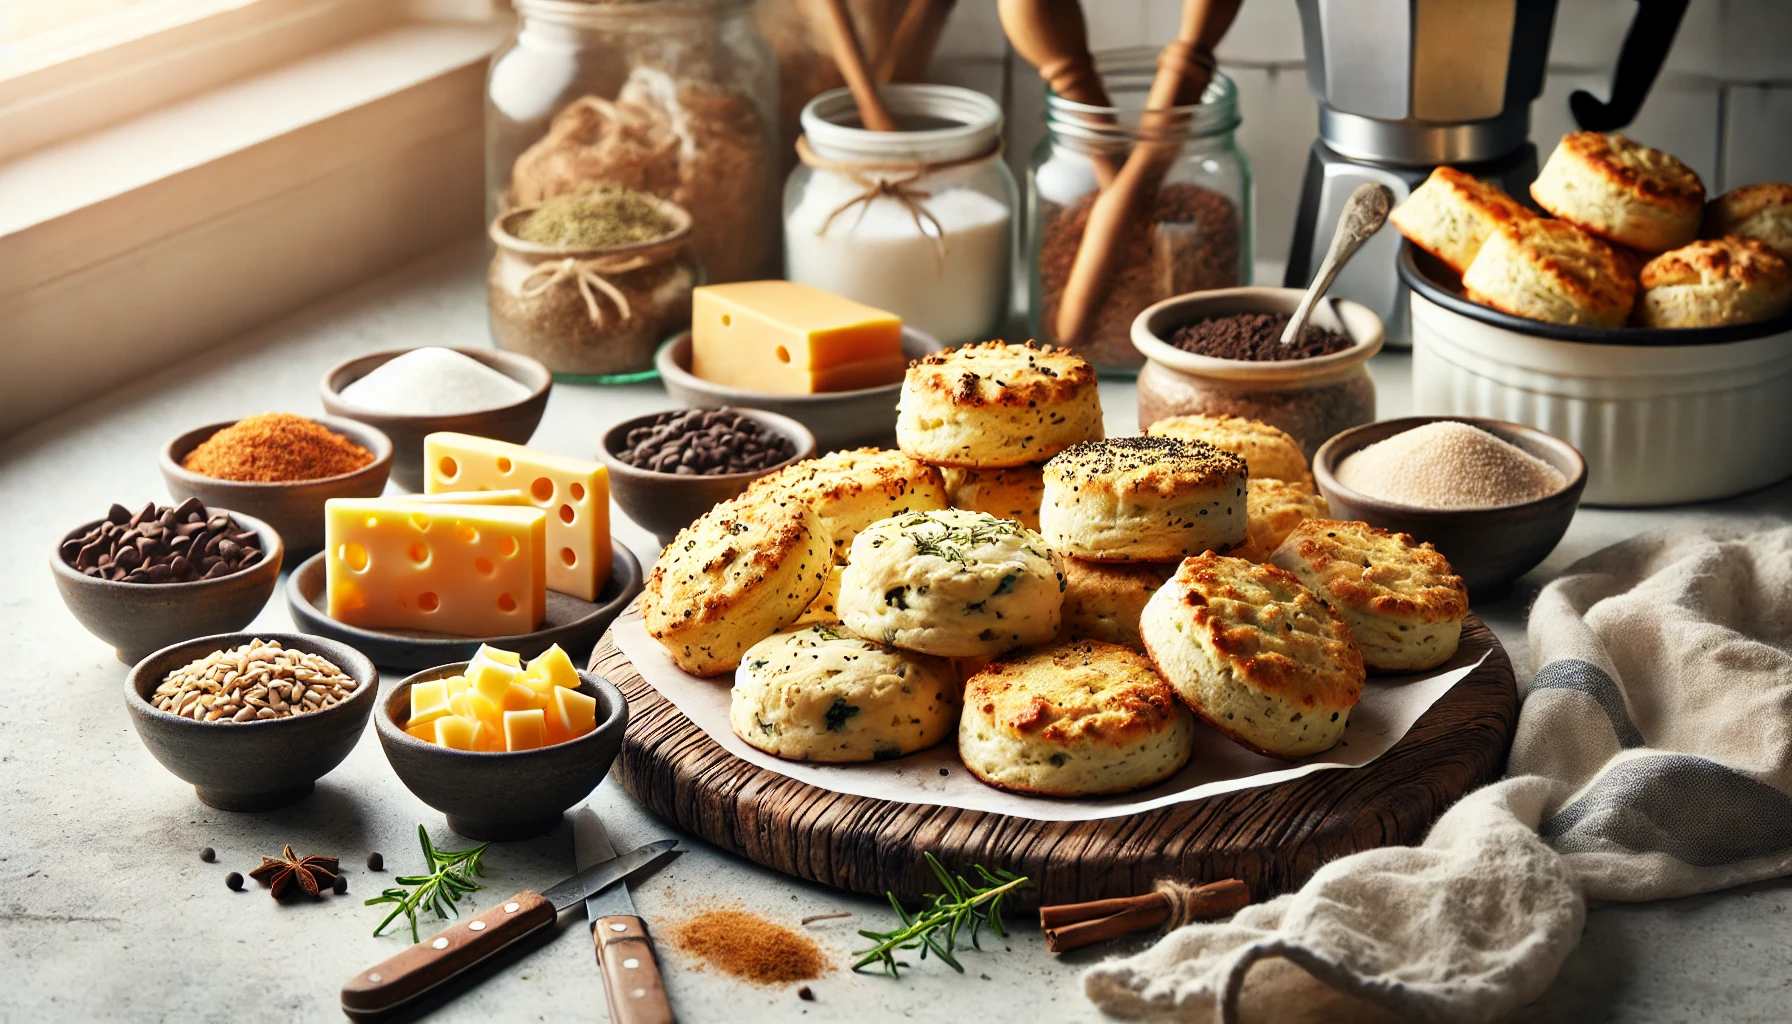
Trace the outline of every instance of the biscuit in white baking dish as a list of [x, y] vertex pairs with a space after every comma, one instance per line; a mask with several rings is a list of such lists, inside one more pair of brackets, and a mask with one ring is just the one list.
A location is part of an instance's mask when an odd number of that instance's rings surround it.
[[1389, 214], [1389, 221], [1416, 246], [1434, 256], [1460, 274], [1466, 270], [1487, 238], [1505, 222], [1537, 216], [1498, 186], [1446, 165], [1437, 167], [1426, 180]]
[[798, 462], [754, 481], [747, 492], [758, 500], [806, 502], [813, 508], [832, 537], [836, 559], [842, 560], [857, 532], [872, 523], [903, 512], [941, 509], [949, 506], [939, 470], [898, 451], [868, 447], [831, 453]]
[[1363, 664], [1342, 618], [1290, 574], [1277, 567], [1209, 553], [1185, 560], [1171, 579], [1151, 597], [1141, 618], [1141, 631], [1150, 660], [1192, 710], [1229, 738], [1260, 753], [1291, 759], [1318, 753], [1335, 745], [1346, 730], [1350, 711], [1360, 699], [1365, 676]]
[[949, 507], [985, 512], [999, 518], [1012, 519], [1033, 530], [1039, 530], [1039, 511], [1044, 491], [1042, 463], [1023, 466], [989, 469], [942, 467], [940, 471], [945, 483]]
[[1273, 425], [1240, 417], [1191, 414], [1160, 419], [1145, 430], [1145, 434], [1204, 442], [1239, 456], [1246, 461], [1249, 476], [1251, 480], [1270, 479], [1292, 481], [1310, 485], [1312, 481], [1306, 457], [1293, 437]]
[[1748, 323], [1774, 318], [1792, 305], [1792, 269], [1775, 251], [1760, 241], [1736, 236], [1699, 240], [1653, 258], [1642, 269], [1640, 280], [1643, 289], [1632, 320], [1640, 327], [1683, 328]]
[[1208, 550], [1223, 550], [1243, 541], [1247, 533], [1246, 502], [1247, 467], [1244, 459], [1202, 442], [1167, 437], [1133, 436], [1079, 444], [1054, 457], [1045, 467], [1045, 495], [1041, 510], [1041, 532], [1053, 549], [1067, 556], [1094, 561], [1172, 561]]
[[1710, 201], [1706, 207], [1701, 233], [1704, 237], [1715, 238], [1731, 235], [1755, 239], [1768, 246], [1784, 259], [1792, 261], [1792, 184], [1776, 183], [1758, 183], [1737, 187]]
[[1687, 244], [1698, 236], [1705, 205], [1705, 188], [1694, 170], [1673, 156], [1618, 135], [1583, 131], [1564, 136], [1529, 187], [1534, 200], [1548, 212], [1608, 241], [1646, 253], [1658, 253]]
[[1445, 558], [1428, 543], [1362, 523], [1315, 519], [1299, 523], [1270, 557], [1273, 564], [1291, 573], [1342, 616], [1368, 669], [1387, 672], [1417, 671], [1441, 665], [1455, 653], [1468, 607], [1467, 588]]
[[936, 465], [975, 468], [1004, 468], [1040, 463], [1073, 444], [1103, 436], [1103, 421], [1094, 369], [1082, 358], [1071, 351], [1052, 347], [991, 341], [933, 353], [910, 364], [900, 393], [897, 426], [898, 447], [914, 457]]
[[1155, 592], [1175, 571], [1175, 563], [1103, 563], [1065, 557], [1063, 564], [1066, 584], [1060, 633], [1060, 639], [1089, 639], [1139, 648], [1142, 643], [1139, 631], [1139, 618], [1146, 603]]
[[966, 682], [964, 709], [958, 729], [959, 754], [968, 769], [985, 783], [1007, 790], [1037, 795], [1076, 797], [1115, 794], [1150, 786], [1174, 775], [1188, 762], [1193, 746], [1193, 720], [1170, 687], [1139, 652], [1120, 645], [1084, 640], [1025, 650], [994, 661]]
[[699, 676], [713, 676], [735, 669], [744, 650], [794, 621], [821, 591], [833, 560], [829, 536], [812, 509], [803, 504], [773, 504], [754, 501], [744, 495], [718, 505], [680, 532], [661, 554], [647, 580], [641, 599], [644, 625], [667, 650], [680, 669]]
[[1304, 520], [1330, 518], [1329, 502], [1309, 485], [1281, 480], [1251, 478], [1247, 492], [1247, 539], [1240, 545], [1223, 553], [1255, 562], [1266, 562], [1289, 533]]
[[780, 632], [752, 646], [742, 658], [731, 694], [730, 725], [737, 736], [756, 748], [784, 759], [821, 762], [866, 762], [901, 757], [934, 745], [954, 734], [960, 711], [960, 684], [948, 660], [896, 649], [852, 635], [836, 622]]
[[949, 657], [989, 655], [1052, 639], [1058, 631], [1064, 585], [1061, 560], [1036, 533], [1013, 521], [965, 510], [908, 513], [873, 524], [855, 538], [842, 578], [839, 605], [842, 620], [853, 633], [909, 650]]
[[1540, 218], [1509, 223], [1489, 237], [1463, 277], [1464, 289], [1472, 300], [1511, 314], [1547, 322], [1604, 327], [1622, 327], [1630, 315], [1637, 289], [1633, 262], [1604, 242], [1565, 221]]

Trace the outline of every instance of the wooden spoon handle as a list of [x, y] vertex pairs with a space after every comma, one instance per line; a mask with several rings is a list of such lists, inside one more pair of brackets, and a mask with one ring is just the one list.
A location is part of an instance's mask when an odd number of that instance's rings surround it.
[[881, 51], [875, 65], [875, 79], [880, 82], [915, 82], [922, 81], [947, 19], [954, 7], [956, 0], [909, 0], [902, 17], [896, 25], [888, 45]]
[[896, 131], [896, 125], [877, 93], [875, 85], [867, 69], [862, 48], [854, 32], [845, 0], [824, 0], [825, 27], [836, 63], [854, 97], [864, 128], [876, 131]]

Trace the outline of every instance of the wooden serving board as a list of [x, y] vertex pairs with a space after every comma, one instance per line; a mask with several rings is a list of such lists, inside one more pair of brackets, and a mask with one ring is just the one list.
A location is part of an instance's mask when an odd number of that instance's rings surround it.
[[591, 670], [617, 684], [629, 701], [630, 719], [615, 771], [622, 785], [656, 815], [728, 851], [782, 872], [849, 890], [914, 899], [939, 888], [920, 855], [925, 850], [968, 875], [971, 863], [1010, 869], [1034, 879], [1023, 905], [1072, 902], [1145, 893], [1163, 876], [1194, 882], [1241, 877], [1258, 900], [1297, 888], [1324, 862], [1379, 845], [1415, 844], [1445, 808], [1461, 795], [1502, 775], [1517, 716], [1517, 693], [1510, 659], [1483, 622], [1470, 615], [1463, 637], [1491, 645], [1487, 659], [1432, 706], [1397, 744], [1366, 767], [1316, 772], [1292, 781], [1198, 800], [1140, 814], [1086, 822], [1056, 822], [834, 793], [762, 769], [728, 753], [647, 683], [606, 633], [592, 655]]

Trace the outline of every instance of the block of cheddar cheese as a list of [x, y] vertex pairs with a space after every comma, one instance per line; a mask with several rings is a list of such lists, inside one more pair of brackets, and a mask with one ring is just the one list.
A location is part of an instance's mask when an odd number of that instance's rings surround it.
[[550, 454], [515, 444], [458, 433], [437, 432], [425, 438], [426, 496], [463, 491], [518, 491], [530, 505], [547, 513], [547, 584], [549, 589], [594, 602], [609, 579], [612, 557], [609, 512], [609, 484], [607, 470], [600, 463]]
[[906, 367], [901, 345], [900, 317], [811, 287], [787, 281], [753, 281], [698, 287], [693, 293], [692, 372], [700, 378], [751, 391], [796, 394], [852, 390], [902, 381]]
[[536, 508], [458, 505], [417, 505], [401, 499], [333, 499], [325, 504], [325, 552], [329, 616], [344, 624], [379, 630], [408, 629], [475, 637], [516, 635], [534, 632], [546, 615], [546, 513]]

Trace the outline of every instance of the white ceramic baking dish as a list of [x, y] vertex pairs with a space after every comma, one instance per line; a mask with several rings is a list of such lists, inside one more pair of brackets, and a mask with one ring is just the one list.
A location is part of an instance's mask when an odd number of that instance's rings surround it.
[[1399, 272], [1411, 291], [1414, 409], [1418, 414], [1490, 417], [1526, 424], [1568, 441], [1583, 453], [1589, 468], [1583, 503], [1624, 506], [1656, 505], [1715, 500], [1752, 490], [1792, 476], [1792, 314], [1755, 324], [1679, 330], [1575, 327], [1518, 318], [1468, 301], [1448, 270], [1408, 244], [1402, 247]]

